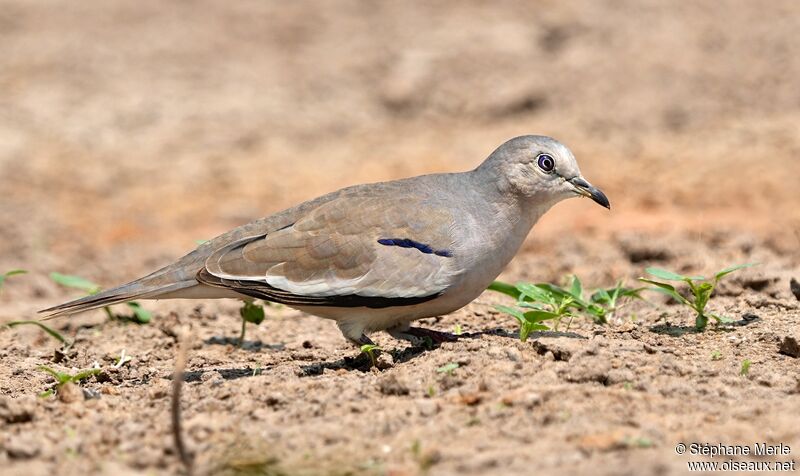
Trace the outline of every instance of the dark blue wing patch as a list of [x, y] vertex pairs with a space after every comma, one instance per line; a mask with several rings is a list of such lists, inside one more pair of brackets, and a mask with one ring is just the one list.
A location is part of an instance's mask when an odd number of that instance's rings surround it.
[[396, 246], [404, 248], [414, 248], [425, 254], [432, 254], [444, 257], [452, 257], [452, 252], [448, 250], [435, 250], [429, 245], [405, 238], [404, 239], [394, 238], [383, 238], [376, 241], [381, 244], [387, 246]]

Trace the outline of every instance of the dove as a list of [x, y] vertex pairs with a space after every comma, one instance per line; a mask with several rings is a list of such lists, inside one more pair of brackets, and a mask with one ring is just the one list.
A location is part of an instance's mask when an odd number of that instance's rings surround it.
[[370, 334], [382, 330], [397, 338], [411, 340], [429, 337], [440, 343], [448, 335], [410, 325], [415, 320], [447, 314], [462, 308], [479, 296], [515, 255], [539, 218], [558, 202], [573, 197], [587, 197], [610, 210], [608, 197], [582, 176], [572, 151], [556, 140], [547, 136], [525, 135], [508, 140], [491, 153], [476, 169], [464, 172], [432, 174], [398, 180], [347, 187], [236, 228], [206, 242], [173, 263], [135, 281], [41, 311], [48, 319], [135, 300], [236, 298], [280, 303], [312, 315], [334, 320], [346, 339], [357, 345], [371, 344]]

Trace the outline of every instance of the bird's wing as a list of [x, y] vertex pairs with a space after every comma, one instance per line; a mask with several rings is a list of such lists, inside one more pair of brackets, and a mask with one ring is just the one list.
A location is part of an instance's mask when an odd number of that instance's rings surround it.
[[292, 305], [351, 306], [384, 307], [419, 303], [436, 297], [448, 288], [458, 273], [453, 257], [453, 241], [454, 216], [447, 207], [405, 197], [370, 197], [345, 195], [315, 207], [290, 225], [274, 232], [233, 242], [211, 254], [197, 278], [200, 282], [214, 286], [230, 288], [243, 294]]

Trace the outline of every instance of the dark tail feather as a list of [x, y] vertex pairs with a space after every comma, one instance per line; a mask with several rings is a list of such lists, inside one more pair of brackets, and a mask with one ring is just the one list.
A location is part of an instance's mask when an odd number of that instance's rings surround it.
[[149, 286], [144, 283], [137, 281], [92, 295], [39, 311], [39, 313], [45, 315], [42, 320], [46, 320], [61, 316], [75, 314], [116, 304], [124, 303], [137, 299], [147, 299], [170, 293], [199, 284], [196, 280], [192, 279], [169, 284], [156, 286]]

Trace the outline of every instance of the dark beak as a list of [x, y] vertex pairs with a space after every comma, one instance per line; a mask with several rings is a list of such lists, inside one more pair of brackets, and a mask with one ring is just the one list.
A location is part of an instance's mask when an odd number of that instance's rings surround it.
[[597, 188], [593, 186], [580, 176], [568, 180], [574, 187], [576, 193], [582, 196], [588, 197], [600, 205], [608, 209], [611, 209], [609, 201], [605, 194]]

